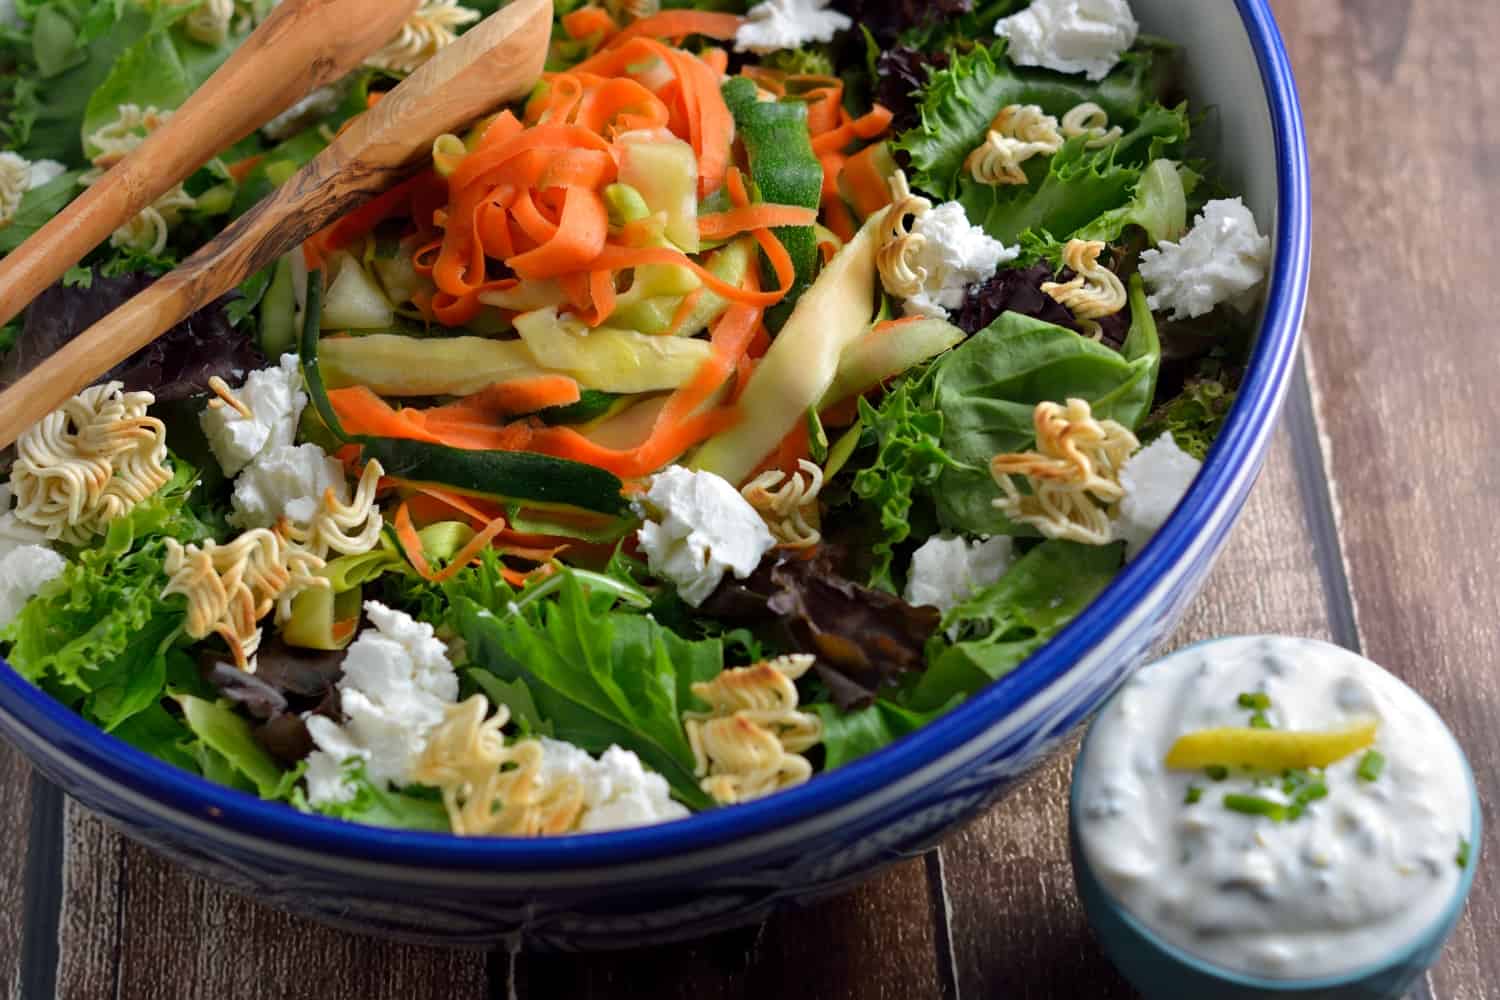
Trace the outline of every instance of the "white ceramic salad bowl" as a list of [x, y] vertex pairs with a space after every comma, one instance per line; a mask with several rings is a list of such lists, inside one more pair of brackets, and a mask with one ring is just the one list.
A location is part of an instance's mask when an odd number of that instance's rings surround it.
[[103, 733], [8, 669], [0, 671], [0, 729], [53, 781], [135, 839], [260, 901], [356, 930], [459, 945], [521, 940], [528, 946], [583, 949], [626, 946], [696, 936], [763, 918], [779, 906], [831, 892], [936, 844], [949, 829], [991, 805], [1084, 721], [1173, 628], [1205, 578], [1257, 476], [1293, 369], [1308, 277], [1309, 193], [1302, 121], [1287, 58], [1266, 0], [1131, 0], [1143, 29], [1182, 44], [1194, 106], [1210, 108], [1223, 182], [1243, 198], [1272, 236], [1274, 257], [1257, 341], [1233, 412], [1188, 495], [1156, 537], [1084, 613], [1022, 666], [929, 726], [867, 757], [773, 797], [655, 827], [533, 840], [471, 839], [360, 826], [294, 811], [186, 774]]

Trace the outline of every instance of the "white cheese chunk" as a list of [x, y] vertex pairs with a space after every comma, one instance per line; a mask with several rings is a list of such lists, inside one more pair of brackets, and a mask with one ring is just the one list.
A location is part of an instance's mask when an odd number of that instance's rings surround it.
[[0, 483], [0, 559], [19, 547], [34, 545], [45, 546], [49, 543], [44, 531], [19, 520], [11, 509], [14, 501], [13, 491], [8, 483]]
[[206, 407], [199, 418], [210, 446], [226, 475], [234, 476], [261, 455], [274, 448], [293, 444], [297, 425], [309, 397], [302, 390], [302, 379], [298, 358], [288, 353], [282, 357], [278, 365], [252, 372], [235, 395], [250, 409], [249, 419], [228, 405]]
[[914, 269], [927, 272], [922, 289], [904, 303], [904, 311], [909, 316], [923, 316], [942, 319], [963, 303], [968, 288], [993, 276], [1000, 264], [1015, 258], [1019, 252], [1019, 246], [1008, 248], [968, 221], [962, 205], [955, 201], [941, 204], [915, 219], [911, 231], [923, 237], [910, 262]]
[[1127, 541], [1127, 558], [1133, 558], [1164, 523], [1180, 501], [1200, 469], [1201, 463], [1179, 447], [1169, 433], [1159, 437], [1130, 457], [1120, 471], [1120, 482], [1125, 491], [1114, 526], [1116, 537]]
[[1008, 40], [1007, 54], [1016, 65], [1041, 67], [1071, 74], [1083, 73], [1091, 80], [1103, 79], [1135, 41], [1139, 29], [1126, 0], [1035, 0], [1027, 9], [997, 21], [994, 32]]
[[904, 599], [914, 606], [933, 606], [945, 613], [985, 587], [999, 580], [1012, 561], [1012, 539], [1004, 535], [970, 542], [960, 537], [933, 536], [913, 553]]
[[315, 516], [326, 490], [331, 489], [342, 503], [349, 500], [348, 485], [341, 466], [317, 445], [309, 443], [298, 446], [280, 444], [257, 458], [236, 480], [232, 499], [233, 513], [228, 517], [231, 524], [244, 530], [273, 527], [284, 515], [292, 523], [306, 527]]
[[829, 42], [838, 31], [851, 27], [853, 21], [845, 14], [827, 8], [831, 0], [765, 0], [750, 9], [735, 37], [735, 49], [741, 52], [770, 53], [778, 50], [795, 49], [812, 42]]
[[577, 779], [583, 791], [584, 807], [576, 828], [582, 832], [599, 831], [646, 825], [686, 817], [690, 810], [671, 798], [668, 783], [660, 774], [647, 771], [636, 753], [612, 745], [597, 760], [574, 744], [548, 738], [541, 738], [543, 749], [541, 783], [544, 788], [570, 777]]
[[650, 488], [636, 510], [646, 521], [637, 534], [652, 573], [675, 584], [682, 599], [694, 607], [701, 605], [729, 571], [742, 580], [751, 574], [776, 542], [759, 514], [728, 481], [712, 473], [673, 466], [652, 478]]
[[444, 720], [446, 707], [457, 700], [458, 679], [443, 642], [435, 637], [433, 627], [371, 600], [364, 605], [373, 628], [364, 630], [348, 649], [338, 687], [345, 722], [341, 725], [323, 716], [309, 715], [305, 720], [317, 748], [308, 758], [308, 797], [313, 806], [348, 800], [354, 793], [341, 773], [344, 763], [355, 758], [364, 760], [366, 777], [379, 788], [411, 784], [411, 771], [425, 749], [430, 731]]
[[1193, 318], [1207, 313], [1224, 301], [1243, 312], [1254, 307], [1269, 264], [1271, 240], [1258, 232], [1254, 217], [1240, 198], [1209, 201], [1196, 218], [1190, 231], [1177, 243], [1162, 241], [1158, 248], [1142, 252], [1138, 268], [1149, 289], [1148, 304], [1152, 310], [1171, 310], [1174, 319]]
[[24, 545], [10, 550], [0, 557], [0, 629], [8, 627], [24, 607], [44, 586], [62, 574], [67, 564], [65, 559], [47, 547], [40, 545]]

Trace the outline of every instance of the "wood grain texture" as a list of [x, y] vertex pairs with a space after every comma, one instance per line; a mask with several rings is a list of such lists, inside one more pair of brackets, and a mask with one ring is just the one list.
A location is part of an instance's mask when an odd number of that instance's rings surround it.
[[649, 997], [655, 1000], [740, 1000], [753, 997], [786, 1000], [902, 1000], [943, 995], [934, 932], [934, 906], [922, 860], [904, 862], [845, 895], [773, 918], [762, 926], [721, 934], [697, 943], [614, 954], [582, 956], [543, 956], [524, 954], [516, 959], [515, 992], [521, 1000], [552, 998], [595, 1000], [623, 997]]
[[[1132, 994], [1097, 949], [1075, 893], [1068, 855], [1066, 802], [1074, 747], [1070, 747], [994, 810], [942, 846], [960, 996], [1045, 1000], [1056, 997], [1125, 998]], [[1293, 463], [1289, 427], [1281, 428], [1261, 477], [1208, 583], [1173, 640], [1174, 646], [1214, 636], [1270, 630], [1326, 638], [1328, 615]]]
[[135, 150], [0, 262], [0, 325], [7, 321], [118, 228], [222, 150], [247, 135], [313, 89], [342, 77], [397, 33], [419, 0], [398, 0], [372, 5], [365, 0], [294, 0], [280, 4], [211, 77]]
[[292, 177], [172, 271], [59, 349], [0, 395], [0, 448], [13, 443], [19, 434], [188, 315], [216, 299], [335, 220], [382, 191], [411, 170], [414, 159], [428, 152], [434, 139], [526, 94], [540, 76], [550, 30], [552, 6], [548, 0], [515, 0], [447, 46], [388, 93], [372, 110], [355, 118], [333, 142]]
[[0, 819], [0, 998], [18, 997], [19, 968], [23, 937], [24, 901], [28, 825], [30, 814], [32, 772], [22, 756], [7, 743], [0, 742]]
[[487, 995], [486, 956], [481, 952], [411, 947], [342, 933], [261, 906], [190, 874], [130, 842], [70, 801], [66, 813], [68, 860], [64, 885], [57, 995], [62, 1000], [94, 1000], [109, 997], [149, 1000], [230, 1000], [255, 997], [288, 1000], [412, 1000], [441, 997], [451, 1000], [480, 1000]]
[[1430, 984], [1434, 997], [1469, 1000], [1500, 997], [1500, 896], [1494, 804], [1500, 794], [1500, 638], [1493, 498], [1500, 489], [1500, 382], [1491, 320], [1500, 302], [1487, 251], [1500, 209], [1500, 81], [1491, 70], [1500, 47], [1500, 5], [1443, 0], [1343, 0], [1339, 4], [1279, 0], [1274, 5], [1286, 32], [1305, 106], [1318, 204], [1314, 216], [1314, 298], [1307, 329], [1318, 408], [1328, 439], [1328, 462], [1364, 652], [1405, 678], [1443, 713], [1473, 762], [1485, 811], [1486, 841], [1467, 912]]

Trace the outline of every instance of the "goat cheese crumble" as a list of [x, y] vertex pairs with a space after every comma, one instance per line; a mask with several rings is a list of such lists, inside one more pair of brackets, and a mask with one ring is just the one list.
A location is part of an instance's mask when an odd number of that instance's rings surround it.
[[997, 536], [984, 540], [968, 541], [963, 538], [938, 535], [929, 539], [913, 553], [904, 596], [907, 603], [916, 606], [933, 606], [946, 613], [981, 589], [999, 580], [1012, 561], [1012, 539], [1007, 536]]
[[47, 545], [47, 539], [44, 531], [21, 521], [11, 509], [14, 501], [13, 491], [8, 482], [0, 484], [0, 560], [19, 547], [31, 545]]
[[357, 791], [344, 777], [344, 765], [355, 757], [364, 761], [367, 780], [380, 787], [409, 785], [411, 772], [425, 748], [429, 732], [444, 720], [446, 707], [457, 700], [458, 679], [444, 643], [436, 637], [432, 626], [371, 600], [364, 607], [373, 628], [364, 630], [347, 651], [338, 688], [345, 723], [341, 725], [324, 716], [309, 714], [304, 720], [317, 748], [307, 758], [306, 780], [309, 801], [313, 806], [350, 801]]
[[211, 449], [226, 475], [235, 476], [260, 456], [276, 448], [293, 444], [297, 425], [308, 398], [302, 387], [300, 364], [296, 354], [285, 354], [279, 364], [252, 372], [236, 394], [252, 414], [247, 418], [232, 406], [224, 405], [207, 407], [200, 416], [200, 422]]
[[309, 443], [298, 446], [284, 445], [275, 447], [259, 457], [236, 478], [232, 500], [233, 511], [228, 520], [231, 525], [245, 530], [272, 527], [284, 516], [293, 523], [305, 526], [313, 520], [326, 490], [332, 489], [341, 502], [348, 502], [348, 485], [341, 466], [318, 445]]
[[11, 548], [0, 556], [0, 629], [8, 627], [30, 600], [48, 583], [60, 576], [67, 566], [65, 558], [43, 545], [29, 544]]
[[1138, 268], [1149, 289], [1148, 304], [1152, 310], [1171, 310], [1174, 320], [1204, 315], [1225, 301], [1244, 313], [1255, 305], [1258, 288], [1263, 281], [1269, 265], [1270, 239], [1259, 233], [1253, 215], [1240, 198], [1213, 200], [1206, 204], [1180, 242], [1162, 241], [1157, 249], [1142, 251]]
[[1201, 463], [1178, 446], [1168, 432], [1133, 454], [1120, 469], [1119, 481], [1125, 492], [1120, 502], [1118, 516], [1114, 524], [1115, 536], [1127, 542], [1127, 558], [1133, 558], [1162, 525], [1181, 500], [1201, 467]]
[[651, 572], [674, 583], [684, 601], [697, 608], [731, 570], [739, 580], [748, 577], [776, 542], [760, 515], [728, 481], [712, 473], [672, 466], [652, 478], [649, 492], [636, 504], [637, 513], [646, 519], [637, 536]]
[[612, 745], [597, 760], [575, 744], [544, 737], [540, 784], [548, 788], [570, 777], [577, 779], [583, 791], [584, 810], [576, 826], [581, 833], [655, 824], [688, 816], [691, 811], [671, 798], [668, 783], [662, 775], [646, 770], [636, 753]]
[[922, 238], [918, 240], [911, 261], [914, 270], [925, 275], [922, 289], [906, 300], [904, 306], [905, 315], [945, 319], [950, 311], [962, 305], [968, 287], [991, 277], [1001, 264], [1018, 257], [1019, 247], [1008, 247], [991, 237], [981, 228], [970, 223], [961, 204], [950, 200], [915, 218], [911, 231]]
[[830, 0], [765, 0], [751, 8], [735, 36], [736, 51], [763, 54], [785, 49], [795, 49], [812, 42], [829, 42], [837, 32], [853, 25], [851, 18], [839, 12], [827, 9]]
[[1136, 40], [1139, 28], [1126, 0], [1035, 0], [1027, 9], [998, 21], [994, 29], [996, 34], [1009, 40], [1007, 55], [1018, 65], [1037, 66], [1070, 74], [1084, 73], [1089, 80], [1102, 80]]

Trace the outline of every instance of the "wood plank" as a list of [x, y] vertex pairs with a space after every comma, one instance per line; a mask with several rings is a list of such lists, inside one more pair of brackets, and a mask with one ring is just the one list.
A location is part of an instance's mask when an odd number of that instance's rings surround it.
[[934, 935], [934, 913], [923, 862], [916, 859], [899, 865], [841, 897], [776, 916], [760, 927], [725, 933], [690, 944], [590, 956], [523, 954], [516, 959], [516, 995], [523, 1000], [576, 999], [636, 996], [665, 1000], [731, 1000], [772, 997], [782, 1000], [874, 1000], [936, 997], [943, 994]]
[[0, 742], [0, 786], [5, 792], [0, 808], [0, 997], [19, 997], [20, 963], [22, 953], [28, 831], [33, 775], [23, 756], [6, 742]]
[[[1318, 207], [1314, 214], [1314, 302], [1307, 331], [1320, 416], [1329, 438], [1328, 459], [1364, 652], [1407, 679], [1444, 714], [1472, 759], [1486, 804], [1500, 798], [1500, 673], [1500, 589], [1493, 585], [1500, 547], [1491, 515], [1500, 487], [1500, 384], [1492, 318], [1500, 309], [1500, 288], [1491, 271], [1494, 220], [1500, 216], [1500, 82], [1491, 71], [1500, 24], [1500, 5], [1446, 0], [1347, 0], [1339, 5], [1276, 0], [1306, 107]], [[1430, 983], [1434, 996], [1468, 998], [1500, 996], [1500, 881], [1491, 832], [1465, 917]]]
[[[1133, 995], [1097, 949], [1075, 892], [1068, 854], [1066, 803], [1074, 748], [1069, 748], [995, 809], [942, 846], [960, 996], [974, 997], [1041, 998], [1085, 996], [1099, 1000]], [[1287, 426], [1276, 437], [1266, 468], [1207, 585], [1172, 642], [1176, 645], [1224, 634], [1276, 631], [1327, 638], [1328, 614], [1301, 503]]]
[[84, 1000], [113, 997], [171, 1000], [223, 1000], [227, 997], [269, 997], [314, 1000], [423, 1000], [480, 1000], [488, 995], [485, 954], [477, 952], [414, 947], [343, 933], [262, 906], [190, 874], [123, 838], [71, 801], [67, 808], [68, 861], [64, 886], [57, 997]]

